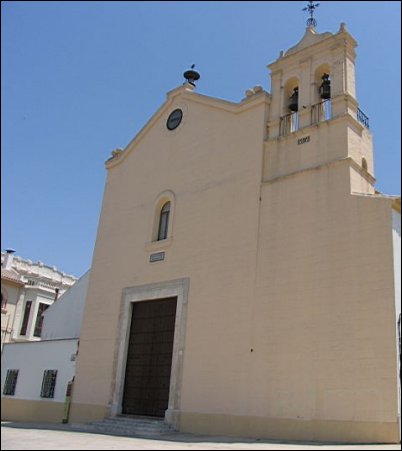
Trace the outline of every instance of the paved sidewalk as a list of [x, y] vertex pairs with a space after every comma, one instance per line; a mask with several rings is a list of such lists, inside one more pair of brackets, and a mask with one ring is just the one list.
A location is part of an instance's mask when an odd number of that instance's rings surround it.
[[154, 438], [125, 437], [114, 435], [108, 435], [89, 433], [71, 429], [70, 425], [35, 423], [24, 423], [2, 422], [1, 437], [1, 450], [8, 450], [258, 450], [320, 450], [401, 450], [400, 445], [361, 445], [310, 443], [288, 443], [273, 441], [213, 436], [203, 436], [191, 434], [174, 433]]

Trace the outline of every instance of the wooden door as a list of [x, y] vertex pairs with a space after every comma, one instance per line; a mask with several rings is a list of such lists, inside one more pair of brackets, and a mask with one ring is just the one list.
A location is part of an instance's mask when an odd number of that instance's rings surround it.
[[132, 316], [126, 369], [123, 402], [123, 414], [147, 415], [163, 417], [168, 406], [171, 369], [177, 297], [133, 303]]

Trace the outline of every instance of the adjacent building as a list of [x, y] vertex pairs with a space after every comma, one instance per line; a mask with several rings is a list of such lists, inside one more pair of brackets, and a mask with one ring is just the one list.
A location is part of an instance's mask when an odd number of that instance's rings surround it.
[[40, 341], [13, 342], [4, 344], [2, 355], [1, 376], [1, 404], [2, 420], [14, 421], [31, 421], [66, 422], [68, 418], [68, 401], [71, 391], [75, 373], [75, 367], [79, 344], [79, 335], [89, 276], [89, 271], [43, 313], [43, 327]]
[[76, 282], [77, 278], [41, 262], [34, 262], [14, 255], [14, 250], [10, 249], [1, 253], [1, 348], [4, 343], [15, 341], [34, 341], [40, 339], [43, 319], [42, 315], [49, 306], [70, 287]]

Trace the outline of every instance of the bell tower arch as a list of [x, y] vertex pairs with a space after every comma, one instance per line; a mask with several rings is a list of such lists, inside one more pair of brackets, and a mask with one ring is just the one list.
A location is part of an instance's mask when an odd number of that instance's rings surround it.
[[337, 161], [346, 160], [354, 169], [350, 182], [352, 191], [374, 193], [374, 174], [372, 150], [372, 139], [367, 118], [359, 108], [356, 96], [355, 65], [357, 43], [342, 23], [337, 33], [317, 33], [313, 26], [308, 26], [300, 42], [286, 51], [281, 51], [278, 59], [267, 66], [271, 71], [272, 101], [268, 121], [269, 134], [266, 144], [266, 156], [264, 164], [264, 179], [269, 180], [289, 174]]

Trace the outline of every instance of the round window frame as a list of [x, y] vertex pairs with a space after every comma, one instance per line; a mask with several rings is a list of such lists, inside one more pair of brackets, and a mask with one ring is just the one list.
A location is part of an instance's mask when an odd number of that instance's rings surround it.
[[[166, 122], [166, 126], [168, 130], [172, 131], [176, 129], [181, 123], [183, 118], [183, 113], [182, 109], [178, 108], [177, 108], [171, 112]], [[180, 117], [178, 121], [173, 127], [169, 124], [172, 120], [172, 116], [177, 113], [178, 112], [180, 113]]]

